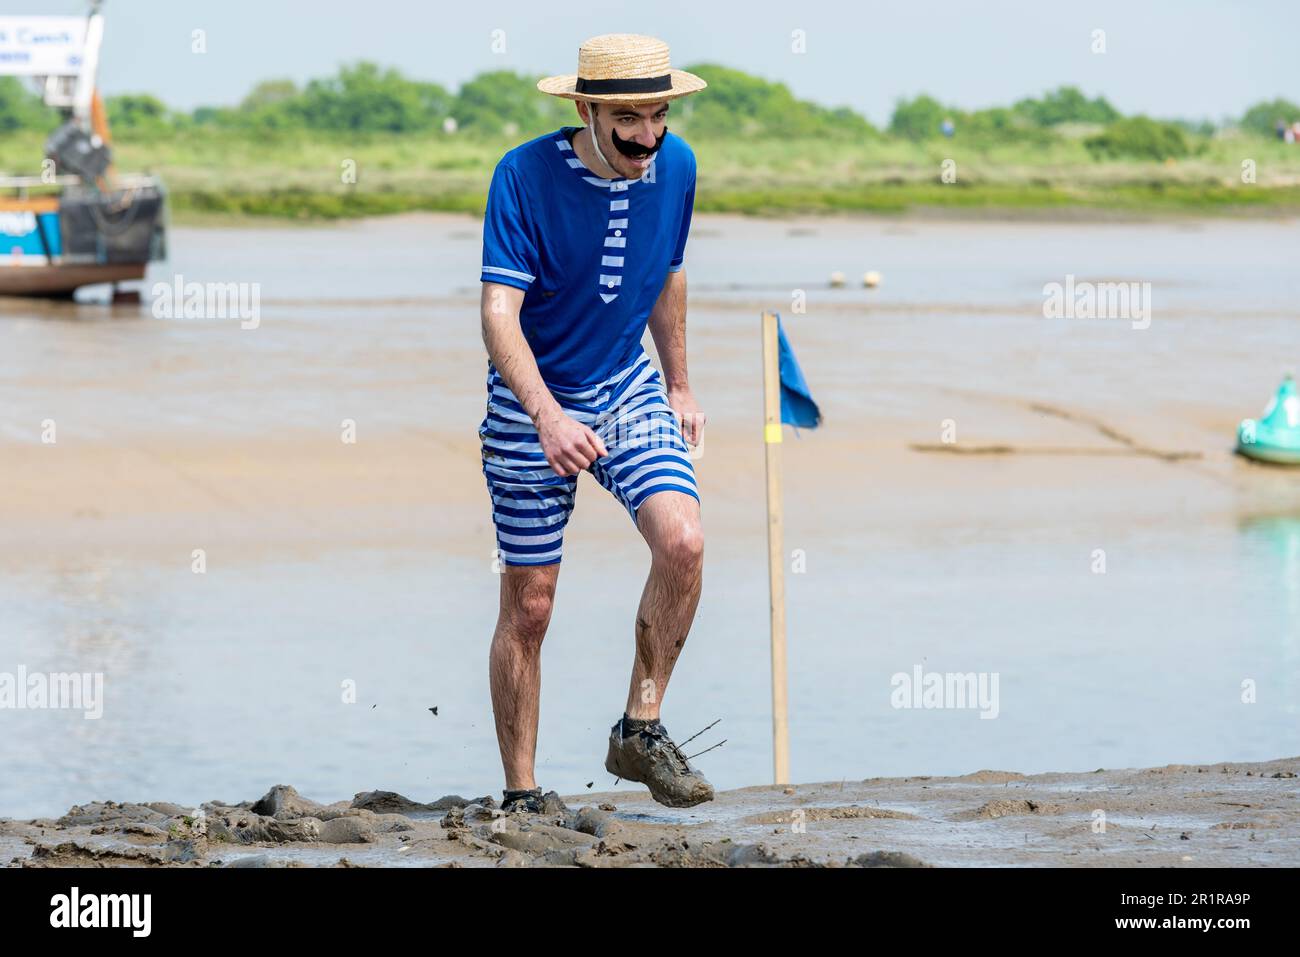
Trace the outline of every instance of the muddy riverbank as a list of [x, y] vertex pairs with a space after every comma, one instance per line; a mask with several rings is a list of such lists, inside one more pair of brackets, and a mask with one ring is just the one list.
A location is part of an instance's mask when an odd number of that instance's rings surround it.
[[1300, 756], [1277, 761], [1030, 775], [988, 769], [957, 777], [882, 778], [781, 787], [763, 786], [720, 792], [715, 801], [685, 810], [660, 807], [643, 793], [549, 794], [545, 814], [501, 814], [493, 797], [446, 796], [426, 803], [389, 791], [370, 791], [330, 804], [315, 803], [288, 786], [275, 786], [259, 799], [230, 804], [211, 800], [194, 809], [163, 801], [140, 804], [104, 802], [75, 806], [58, 819], [0, 820], [0, 861], [11, 867], [331, 867], [364, 866], [458, 867], [704, 867], [1135, 866], [1139, 867], [1294, 866], [1300, 855]]

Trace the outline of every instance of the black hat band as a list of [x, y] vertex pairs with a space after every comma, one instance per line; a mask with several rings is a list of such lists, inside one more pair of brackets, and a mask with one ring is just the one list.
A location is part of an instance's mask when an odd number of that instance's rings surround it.
[[638, 78], [593, 79], [577, 78], [574, 92], [595, 95], [630, 94], [668, 92], [672, 89], [672, 74], [666, 74], [661, 76]]

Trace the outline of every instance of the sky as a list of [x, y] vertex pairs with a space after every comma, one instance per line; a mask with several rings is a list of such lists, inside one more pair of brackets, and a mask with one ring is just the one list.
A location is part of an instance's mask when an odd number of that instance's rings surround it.
[[[1300, 102], [1300, 0], [1092, 0], [1086, 3], [1055, 0], [915, 0], [883, 2], [872, 0], [656, 0], [642, 3], [496, 0], [479, 3], [415, 0], [105, 0], [106, 30], [100, 86], [107, 95], [147, 91], [176, 108], [235, 104], [259, 80], [287, 77], [299, 82], [333, 73], [340, 64], [366, 58], [451, 89], [483, 70], [510, 69], [529, 74], [575, 73], [578, 44], [587, 36], [615, 32], [648, 33], [670, 43], [674, 67], [708, 60], [786, 83], [799, 97], [830, 106], [847, 105], [884, 125], [898, 99], [926, 92], [962, 110], [1000, 105], [1065, 84], [1077, 85], [1090, 96], [1103, 95], [1124, 113], [1213, 120], [1239, 115], [1252, 103], [1280, 96]], [[0, 14], [79, 14], [89, 9], [85, 0], [0, 0]], [[207, 52], [192, 52], [193, 31], [203, 29]], [[792, 50], [794, 31], [802, 31], [804, 53]], [[1104, 52], [1094, 52], [1096, 31], [1104, 31]]]

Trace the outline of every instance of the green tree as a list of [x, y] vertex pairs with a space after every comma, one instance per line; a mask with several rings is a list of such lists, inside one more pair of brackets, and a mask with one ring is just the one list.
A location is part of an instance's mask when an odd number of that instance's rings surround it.
[[991, 143], [1021, 143], [1031, 145], [1044, 145], [1053, 139], [1054, 134], [1033, 124], [1021, 114], [1011, 109], [999, 107], [961, 114], [955, 118], [956, 134], [959, 139]]
[[233, 127], [240, 125], [242, 116], [236, 108], [224, 107], [201, 106], [194, 109], [190, 116], [191, 122], [197, 126], [212, 125], [210, 126]]
[[244, 97], [239, 106], [241, 110], [252, 111], [271, 106], [275, 106], [298, 99], [301, 94], [296, 84], [290, 79], [273, 79], [260, 82]]
[[786, 85], [715, 64], [692, 64], [687, 69], [704, 79], [709, 86], [701, 94], [687, 98], [672, 109], [680, 114], [693, 134], [703, 134], [800, 137], [853, 136], [872, 136], [878, 133], [865, 118], [846, 107], [828, 108], [796, 98]]
[[1121, 114], [1102, 96], [1090, 100], [1075, 86], [1063, 86], [1044, 94], [1041, 99], [1026, 98], [1019, 101], [1013, 106], [1014, 111], [1024, 116], [1037, 126], [1046, 127], [1067, 123], [1110, 124], [1121, 118]]
[[166, 131], [173, 127], [173, 116], [164, 103], [155, 97], [147, 94], [125, 94], [107, 98], [105, 104], [111, 128], [117, 131], [124, 131], [145, 133]]
[[[400, 133], [424, 130], [441, 121], [450, 106], [450, 96], [442, 86], [410, 80], [394, 69], [382, 70], [376, 64], [363, 61], [351, 66], [341, 67], [336, 77], [310, 81], [300, 97], [271, 102], [271, 107], [279, 110], [290, 109], [308, 127], [335, 131]], [[264, 103], [255, 109], [267, 109]]]
[[1240, 122], [1242, 128], [1261, 135], [1275, 136], [1275, 124], [1279, 119], [1290, 125], [1300, 119], [1300, 106], [1281, 97], [1273, 100], [1259, 103], [1251, 107], [1243, 116]]
[[45, 106], [41, 98], [29, 90], [25, 84], [17, 77], [0, 77], [0, 132], [10, 132], [23, 129], [50, 130], [57, 124], [58, 116], [54, 110]]
[[536, 80], [510, 71], [502, 70], [482, 73], [462, 85], [451, 108], [451, 114], [461, 128], [495, 135], [507, 131], [512, 124], [516, 135], [537, 134], [563, 124], [577, 125], [578, 118], [572, 102], [545, 95], [536, 89]]
[[1101, 133], [1086, 139], [1083, 144], [1095, 158], [1134, 158], [1160, 161], [1187, 156], [1191, 151], [1183, 130], [1175, 124], [1157, 121], [1144, 116], [1135, 116], [1116, 121]]
[[274, 79], [260, 82], [252, 89], [235, 108], [201, 108], [194, 111], [193, 119], [196, 124], [211, 123], [226, 126], [252, 127], [265, 130], [283, 130], [309, 128], [314, 125], [304, 101], [304, 94], [291, 79]]
[[923, 94], [911, 100], [899, 100], [892, 115], [889, 130], [895, 135], [916, 141], [926, 140], [940, 135], [940, 126], [944, 118], [952, 115], [953, 111], [947, 110], [934, 98]]

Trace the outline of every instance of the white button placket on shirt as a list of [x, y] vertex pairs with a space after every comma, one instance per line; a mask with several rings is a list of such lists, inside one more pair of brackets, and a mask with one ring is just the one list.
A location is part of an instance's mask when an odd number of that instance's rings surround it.
[[[617, 299], [622, 282], [629, 223], [629, 201], [627, 193], [630, 184], [634, 182], [645, 184], [653, 183], [655, 160], [652, 159], [645, 174], [637, 180], [608, 180], [592, 175], [584, 175], [582, 179], [591, 184], [610, 191], [609, 217], [605, 236], [598, 281], [601, 298], [606, 305]], [[565, 156], [567, 165], [574, 170], [589, 171], [577, 156], [570, 143], [562, 134], [556, 141], [556, 146]]]
[[627, 236], [629, 200], [626, 195], [627, 181], [612, 181], [609, 186], [611, 192], [610, 213], [604, 243], [605, 251], [602, 256], [599, 280], [602, 300], [607, 304], [616, 299], [618, 294], [615, 290], [621, 286]]

